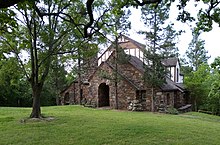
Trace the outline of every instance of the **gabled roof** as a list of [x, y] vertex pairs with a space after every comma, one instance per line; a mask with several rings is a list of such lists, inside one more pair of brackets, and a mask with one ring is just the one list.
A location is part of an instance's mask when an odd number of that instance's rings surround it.
[[[166, 77], [166, 83], [160, 87], [163, 91], [172, 91], [176, 90], [182, 92], [184, 92], [184, 87], [182, 83], [174, 83], [170, 78]], [[144, 73], [144, 65], [142, 61], [138, 58], [134, 56], [131, 56], [129, 62], [131, 64], [138, 70], [142, 73]], [[173, 58], [175, 59], [171, 59], [171, 61], [168, 60], [170, 59], [167, 59], [167, 62], [172, 62], [174, 65], [175, 60], [177, 60], [176, 63], [178, 60], [178, 58]]]
[[166, 77], [166, 83], [160, 87], [163, 91], [177, 91], [184, 92], [184, 88], [183, 85], [181, 86], [173, 82], [170, 78]]
[[145, 45], [134, 40], [122, 34], [121, 35], [120, 37], [122, 37], [128, 41], [123, 42], [119, 42], [120, 46], [123, 48], [123, 44], [127, 43], [125, 44], [127, 45], [124, 45], [126, 48], [132, 48], [132, 45], [136, 45], [135, 46], [143, 51], [145, 50], [146, 45]]
[[130, 56], [129, 63], [131, 64], [142, 73], [144, 73], [144, 65], [142, 61], [138, 58], [135, 56]]
[[[109, 57], [108, 59], [103, 62], [101, 62], [101, 63], [93, 73], [89, 75], [91, 76], [88, 77], [88, 81], [90, 81], [91, 80], [93, 76], [102, 65], [104, 65], [104, 62], [107, 62], [110, 58], [111, 57], [115, 54], [115, 51], [113, 51]], [[111, 47], [107, 48], [110, 49], [110, 48]], [[107, 51], [107, 50], [106, 49], [106, 51]], [[102, 53], [102, 55], [103, 55], [103, 54]], [[101, 57], [101, 56], [100, 55], [100, 57]]]
[[178, 58], [174, 57], [173, 58], [169, 58], [165, 59], [162, 60], [162, 64], [167, 67], [171, 67], [176, 66], [177, 62], [179, 61]]
[[186, 89], [183, 83], [176, 83], [175, 85], [179, 88], [185, 90]]
[[[99, 69], [105, 64], [113, 70], [116, 70], [114, 66], [109, 63], [108, 62], [108, 61], [110, 58], [111, 57], [115, 54], [115, 51], [113, 51], [113, 52], [107, 60], [101, 63], [97, 69], [90, 75], [89, 80], [90, 81], [97, 72], [98, 70]], [[140, 86], [131, 80], [121, 73], [119, 68], [118, 67], [117, 73], [126, 81], [132, 86], [138, 90], [142, 89], [141, 88]]]
[[[126, 39], [126, 41], [118, 42], [119, 46], [124, 49], [130, 48], [128, 49], [137, 48], [138, 48], [142, 50], [144, 53], [146, 45], [140, 43], [122, 34], [121, 33], [120, 38], [124, 37], [122, 38]], [[113, 43], [97, 58], [97, 60], [101, 58], [106, 52], [110, 50], [113, 51], [115, 50], [111, 50], [115, 48], [115, 44]]]

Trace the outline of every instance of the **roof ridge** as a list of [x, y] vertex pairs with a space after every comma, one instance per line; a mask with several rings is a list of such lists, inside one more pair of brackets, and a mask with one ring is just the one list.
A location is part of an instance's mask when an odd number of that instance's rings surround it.
[[145, 49], [146, 45], [143, 44], [127, 36], [123, 34], [120, 35], [123, 37], [124, 37], [133, 43], [139, 48], [141, 49]]

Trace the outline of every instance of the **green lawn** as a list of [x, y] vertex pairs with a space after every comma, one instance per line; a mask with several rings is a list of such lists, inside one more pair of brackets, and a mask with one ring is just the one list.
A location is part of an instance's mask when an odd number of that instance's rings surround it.
[[79, 106], [60, 106], [56, 107], [43, 107], [42, 110], [43, 114], [47, 116], [52, 116], [56, 119], [52, 121], [43, 121], [39, 122], [33, 121], [28, 121], [25, 123], [21, 123], [21, 120], [29, 115], [32, 109], [28, 108], [10, 108], [0, 107], [0, 145], [16, 144], [19, 145], [65, 145], [69, 144], [82, 145], [80, 144], [89, 145], [105, 145], [109, 144], [116, 145], [130, 145], [134, 144], [139, 145], [143, 144], [158, 145], [166, 145], [179, 144], [188, 145], [192, 144], [199, 145], [220, 145], [220, 117], [192, 112], [180, 115], [170, 115], [146, 112], [133, 112], [110, 110], [105, 110], [86, 108]]

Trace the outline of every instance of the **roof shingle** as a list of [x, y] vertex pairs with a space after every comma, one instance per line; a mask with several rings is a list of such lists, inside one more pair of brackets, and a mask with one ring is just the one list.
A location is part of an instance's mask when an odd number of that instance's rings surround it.
[[178, 58], [174, 57], [172, 58], [164, 59], [162, 60], [162, 64], [167, 67], [177, 66], [176, 65], [178, 61]]

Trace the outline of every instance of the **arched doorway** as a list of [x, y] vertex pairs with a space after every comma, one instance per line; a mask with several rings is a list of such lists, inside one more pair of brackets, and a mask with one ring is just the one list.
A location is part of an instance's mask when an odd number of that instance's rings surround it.
[[98, 107], [109, 106], [110, 105], [109, 100], [109, 86], [104, 83], [101, 83], [98, 88]]

